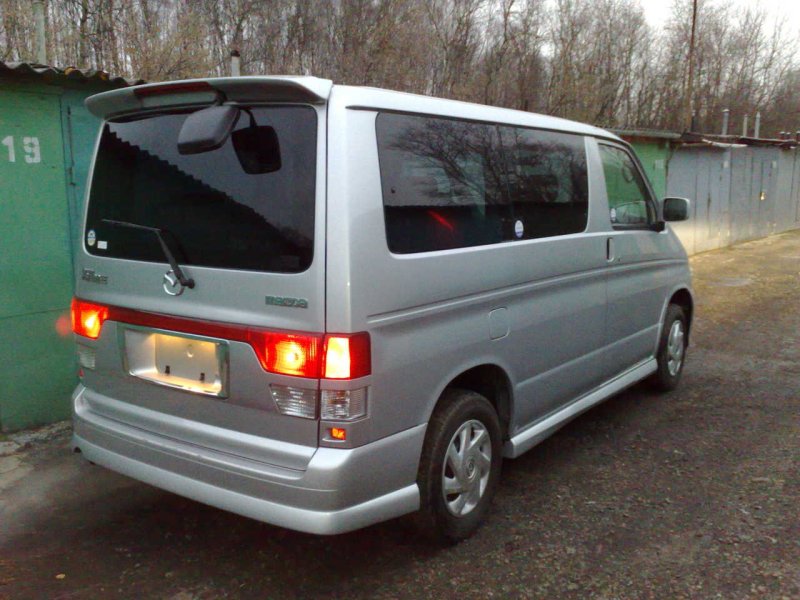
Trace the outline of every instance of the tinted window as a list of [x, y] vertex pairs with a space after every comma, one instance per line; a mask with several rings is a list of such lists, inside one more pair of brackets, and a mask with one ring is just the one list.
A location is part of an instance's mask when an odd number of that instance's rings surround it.
[[588, 185], [586, 160], [583, 137], [574, 135], [518, 128], [501, 127], [504, 153], [508, 164], [508, 181], [515, 237], [525, 239], [555, 236], [581, 232], [586, 229], [588, 218]]
[[261, 174], [248, 174], [237, 156], [230, 138], [220, 149], [195, 155], [179, 155], [177, 148], [178, 133], [188, 113], [170, 113], [134, 119], [112, 121], [104, 125], [92, 181], [87, 221], [86, 250], [93, 254], [118, 258], [157, 262], [167, 262], [156, 237], [150, 232], [112, 226], [102, 221], [108, 219], [159, 228], [168, 232], [181, 264], [223, 268], [283, 272], [300, 272], [310, 265], [313, 255], [316, 142], [316, 113], [311, 107], [253, 107], [252, 117], [243, 111], [234, 130], [255, 126], [266, 130], [272, 126], [276, 140], [273, 171]]
[[378, 115], [377, 130], [388, 245], [393, 253], [410, 253], [497, 243], [504, 241], [562, 235], [584, 231], [588, 221], [588, 192], [586, 160], [583, 140], [580, 136], [526, 129], [463, 122], [432, 117], [385, 114]]
[[411, 253], [496, 243], [503, 240], [508, 211], [507, 201], [503, 189], [503, 172], [496, 127], [444, 119], [383, 113], [377, 117], [377, 132], [388, 244], [391, 251], [397, 253]]
[[620, 148], [606, 145], [600, 145], [600, 150], [605, 178], [610, 213], [609, 217], [612, 224], [624, 226], [644, 226], [651, 222], [654, 218], [652, 206], [649, 201], [649, 193], [645, 183], [630, 155]]

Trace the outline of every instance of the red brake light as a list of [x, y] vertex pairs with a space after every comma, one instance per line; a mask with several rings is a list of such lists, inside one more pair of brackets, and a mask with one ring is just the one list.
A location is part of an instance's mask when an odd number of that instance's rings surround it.
[[74, 297], [71, 309], [73, 333], [94, 339], [99, 337], [104, 321], [109, 320], [136, 325], [248, 343], [253, 347], [262, 367], [269, 372], [315, 379], [323, 378], [340, 380], [361, 378], [371, 373], [371, 348], [369, 333], [325, 335], [267, 331], [231, 324], [197, 320], [134, 310], [122, 307], [98, 305]]
[[368, 333], [362, 333], [347, 335], [328, 335], [323, 338], [319, 336], [288, 333], [251, 331], [249, 340], [255, 349], [263, 368], [269, 372], [311, 378], [342, 379], [356, 379], [371, 373], [370, 340]]
[[311, 378], [318, 378], [320, 370], [322, 341], [320, 337], [300, 334], [293, 334], [273, 332], [251, 332], [250, 340], [256, 351], [263, 368], [269, 372]]
[[99, 338], [103, 323], [108, 317], [109, 311], [108, 307], [91, 303], [76, 298], [72, 298], [71, 311], [72, 329], [74, 333], [93, 339]]
[[371, 368], [370, 338], [368, 332], [348, 335], [328, 335], [325, 339], [325, 356], [323, 377], [327, 379], [356, 379], [370, 374]]

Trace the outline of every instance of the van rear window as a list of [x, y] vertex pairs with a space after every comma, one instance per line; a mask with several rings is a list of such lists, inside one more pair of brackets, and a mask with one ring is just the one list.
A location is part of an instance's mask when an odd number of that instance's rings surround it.
[[102, 131], [92, 179], [84, 244], [87, 251], [95, 255], [142, 261], [166, 262], [157, 237], [148, 231], [110, 225], [103, 220], [121, 221], [161, 229], [177, 252], [176, 258], [181, 265], [289, 273], [305, 271], [313, 259], [317, 118], [314, 108], [303, 106], [252, 107], [241, 114], [233, 131], [255, 125], [272, 127], [277, 139], [275, 165], [265, 173], [248, 174], [236, 154], [230, 138], [217, 150], [189, 155], [179, 155], [177, 144], [179, 132], [189, 112], [170, 112], [106, 122]]
[[575, 135], [422, 116], [381, 113], [377, 119], [377, 133], [388, 248], [394, 253], [403, 254], [493, 244], [506, 241], [563, 235], [584, 231], [588, 220], [587, 169], [583, 137]]

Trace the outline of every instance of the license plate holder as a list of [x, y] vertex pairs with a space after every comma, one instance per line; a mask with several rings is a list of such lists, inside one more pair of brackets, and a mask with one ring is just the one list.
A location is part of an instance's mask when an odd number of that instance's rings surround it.
[[228, 341], [180, 333], [133, 326], [124, 326], [121, 338], [125, 368], [130, 375], [156, 384], [179, 389], [193, 393], [225, 398], [228, 394]]

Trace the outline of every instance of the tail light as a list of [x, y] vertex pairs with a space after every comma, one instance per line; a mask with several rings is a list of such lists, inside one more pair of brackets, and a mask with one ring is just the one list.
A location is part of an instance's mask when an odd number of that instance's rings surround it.
[[[269, 372], [317, 379], [340, 380], [356, 379], [371, 374], [370, 336], [366, 332], [348, 335], [311, 336], [307, 335], [269, 332], [252, 334], [259, 340], [250, 339], [264, 369]], [[351, 421], [366, 416], [367, 389], [363, 387], [355, 390], [318, 390], [318, 386], [311, 390], [305, 387], [270, 385], [270, 392], [281, 414], [316, 419], [319, 404], [319, 416], [323, 419]], [[341, 441], [346, 438], [335, 438]]]
[[367, 401], [367, 388], [364, 387], [353, 390], [321, 390], [321, 418], [331, 420], [342, 420], [349, 421], [357, 419], [366, 415]]
[[[319, 335], [288, 332], [277, 332], [253, 329], [243, 326], [197, 320], [145, 312], [119, 307], [98, 305], [76, 298], [72, 302], [72, 329], [77, 334], [94, 340], [99, 337], [104, 321], [109, 320], [136, 325], [248, 343], [254, 350], [263, 369], [268, 372], [311, 379], [323, 379], [340, 381], [357, 379], [371, 374], [371, 344], [369, 333]], [[315, 419], [317, 410], [317, 399], [321, 396], [321, 418], [352, 420], [366, 415], [366, 388], [347, 391], [324, 390], [320, 395], [318, 385], [311, 389], [272, 385], [270, 391], [281, 413]], [[84, 364], [88, 368], [94, 368], [89, 364]]]
[[112, 320], [124, 323], [249, 343], [254, 349], [262, 366], [266, 371], [279, 374], [318, 379], [348, 380], [363, 377], [371, 373], [371, 352], [370, 337], [368, 333], [319, 335], [298, 333], [257, 330], [242, 326], [183, 318], [138, 311], [120, 307], [105, 306], [74, 298], [72, 302], [72, 328], [75, 333], [93, 339], [98, 339], [104, 321]]
[[254, 347], [263, 368], [269, 372], [311, 378], [319, 378], [341, 380], [355, 379], [371, 374], [370, 339], [366, 332], [347, 335], [342, 334], [321, 336], [289, 333], [250, 331], [248, 342]]
[[348, 335], [326, 335], [325, 340], [325, 360], [323, 372], [323, 377], [327, 379], [355, 379], [371, 374], [370, 338], [368, 332]]
[[318, 397], [318, 392], [316, 388], [312, 389], [272, 384], [269, 386], [271, 395], [280, 413], [287, 415], [311, 419], [315, 419], [317, 415]]
[[310, 378], [318, 378], [322, 341], [320, 337], [300, 334], [269, 332], [259, 332], [251, 331], [248, 340], [254, 348], [263, 368], [268, 372]]
[[104, 322], [108, 317], [109, 313], [109, 308], [105, 306], [95, 304], [74, 298], [71, 305], [71, 313], [72, 329], [74, 333], [92, 339], [98, 339]]
[[78, 360], [80, 367], [92, 370], [96, 369], [96, 350], [80, 343], [76, 343]]

